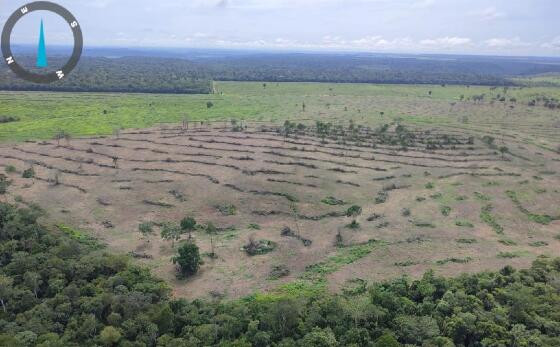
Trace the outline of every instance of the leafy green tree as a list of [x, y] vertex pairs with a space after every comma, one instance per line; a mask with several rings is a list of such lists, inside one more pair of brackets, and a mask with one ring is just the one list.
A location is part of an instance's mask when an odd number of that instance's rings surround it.
[[318, 327], [314, 327], [312, 331], [306, 334], [302, 340], [301, 346], [312, 347], [334, 347], [338, 345], [337, 342], [336, 337], [330, 328], [322, 329]]
[[102, 343], [106, 346], [113, 346], [117, 344], [121, 338], [122, 336], [120, 332], [114, 327], [110, 326], [106, 326], [101, 332], [99, 336], [100, 339]]
[[196, 229], [197, 223], [195, 219], [191, 217], [186, 217], [181, 220], [180, 225], [182, 231], [188, 233], [189, 235], [189, 239], [193, 238], [192, 237], [192, 232]]
[[180, 240], [183, 234], [184, 234], [184, 230], [182, 228], [175, 224], [171, 223], [165, 223], [162, 227], [161, 236], [164, 240], [173, 242], [172, 243], [172, 248], [174, 248], [174, 245], [176, 241]]
[[376, 347], [400, 347], [401, 345], [392, 333], [385, 333], [377, 339], [374, 342], [373, 346]]
[[172, 260], [174, 264], [178, 265], [180, 277], [188, 277], [193, 275], [197, 273], [199, 269], [202, 262], [200, 255], [198, 246], [192, 242], [187, 242], [178, 249], [178, 253]]

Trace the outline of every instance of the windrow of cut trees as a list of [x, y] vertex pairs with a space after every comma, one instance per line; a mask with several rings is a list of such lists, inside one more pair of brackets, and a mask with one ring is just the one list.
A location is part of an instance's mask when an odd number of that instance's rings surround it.
[[[172, 299], [166, 283], [151, 276], [147, 269], [133, 265], [127, 256], [110, 254], [102, 247], [75, 232], [65, 233], [45, 228], [36, 222], [42, 212], [36, 207], [21, 209], [0, 202], [0, 346], [139, 346], [176, 347], [181, 346], [405, 346], [560, 346], [560, 259], [541, 257], [528, 270], [516, 270], [508, 266], [497, 272], [487, 272], [447, 279], [428, 272], [419, 280], [412, 281], [406, 278], [357, 288], [335, 295], [324, 292], [294, 291], [277, 295], [260, 295], [234, 301], [215, 301]], [[191, 255], [195, 248], [184, 250]]]

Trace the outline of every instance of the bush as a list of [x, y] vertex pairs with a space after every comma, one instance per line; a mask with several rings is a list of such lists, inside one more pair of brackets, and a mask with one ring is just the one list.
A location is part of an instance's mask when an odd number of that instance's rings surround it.
[[5, 172], [9, 174], [14, 173], [18, 172], [17, 171], [16, 167], [12, 165], [8, 165], [7, 167], [6, 165]]
[[202, 262], [200, 255], [198, 246], [192, 242], [188, 242], [178, 248], [178, 254], [172, 260], [174, 264], [178, 265], [179, 272], [178, 277], [181, 278], [189, 277], [197, 273]]
[[262, 255], [271, 252], [276, 248], [276, 244], [272, 241], [267, 240], [263, 240], [255, 241], [251, 236], [248, 243], [242, 248], [249, 256]]
[[22, 177], [27, 179], [36, 177], [35, 176], [35, 172], [33, 168], [34, 167], [31, 167], [23, 171], [22, 176]]

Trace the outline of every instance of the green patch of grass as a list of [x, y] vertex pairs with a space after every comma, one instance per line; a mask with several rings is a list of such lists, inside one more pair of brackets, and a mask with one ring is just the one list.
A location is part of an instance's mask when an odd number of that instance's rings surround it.
[[464, 201], [468, 200], [468, 197], [463, 195], [459, 195], [461, 196], [457, 196], [455, 200], [458, 201]]
[[518, 252], [501, 252], [496, 256], [500, 258], [504, 258], [511, 259], [521, 257], [521, 254]]
[[505, 232], [504, 231], [503, 227], [497, 222], [495, 218], [491, 213], [493, 209], [493, 205], [489, 204], [485, 206], [481, 209], [481, 211], [480, 216], [481, 220], [491, 227], [497, 234], [501, 235]]
[[558, 234], [554, 236], [555, 239], [560, 241], [560, 234]]
[[424, 197], [416, 197], [416, 201], [418, 202], [422, 202], [426, 200], [426, 198]]
[[498, 241], [498, 242], [504, 245], [509, 246], [515, 246], [518, 244], [514, 241], [509, 239], [501, 239], [499, 240]]
[[222, 204], [224, 205], [219, 205], [215, 206], [216, 210], [220, 212], [223, 216], [232, 216], [237, 214], [237, 210], [235, 206], [232, 204]]
[[248, 225], [248, 229], [253, 230], [261, 230], [261, 228], [259, 224], [256, 224], [252, 223]]
[[322, 262], [308, 266], [302, 276], [302, 278], [315, 281], [325, 278], [324, 276], [338, 271], [343, 266], [351, 264], [360, 259], [370, 254], [374, 248], [382, 244], [382, 243], [376, 240], [371, 240], [363, 244], [345, 247], [340, 247], [336, 255], [333, 256]]
[[550, 245], [547, 242], [543, 241], [537, 241], [529, 243], [529, 246], [534, 247], [544, 247]]
[[93, 248], [98, 249], [103, 248], [103, 245], [96, 239], [77, 230], [63, 224], [57, 224], [56, 227], [62, 232], [68, 236], [72, 239], [78, 242]]
[[532, 213], [523, 206], [519, 200], [517, 193], [513, 191], [507, 191], [506, 194], [509, 197], [516, 207], [532, 221], [539, 224], [545, 225], [549, 225], [553, 221], [559, 219], [558, 217], [553, 217], [548, 215], [544, 215], [536, 214]]
[[470, 222], [466, 220], [457, 220], [456, 222], [455, 220], [455, 225], [459, 227], [475, 228], [474, 227], [474, 225]]
[[9, 174], [14, 173], [18, 172], [17, 171], [16, 167], [12, 165], [9, 165], [5, 167], [5, 172]]
[[435, 187], [435, 186], [433, 182], [428, 182], [425, 186], [426, 189], [434, 189]]
[[492, 199], [486, 195], [482, 193], [478, 192], [474, 192], [475, 197], [479, 200], [482, 201], [489, 201]]

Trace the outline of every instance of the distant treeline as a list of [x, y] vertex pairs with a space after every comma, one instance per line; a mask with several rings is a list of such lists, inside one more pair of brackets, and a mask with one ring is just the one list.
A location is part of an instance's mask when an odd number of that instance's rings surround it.
[[[485, 85], [493, 86], [523, 85], [518, 77], [550, 73], [560, 73], [560, 60], [549, 58], [518, 58], [462, 56], [346, 54], [290, 53], [249, 53], [230, 52], [210, 53], [185, 51], [181, 54], [161, 51], [126, 52], [139, 55], [134, 57], [104, 58], [95, 54], [111, 55], [111, 51], [91, 51], [82, 59], [74, 72], [63, 82], [47, 85], [38, 85], [24, 82], [17, 78], [3, 65], [0, 69], [0, 90], [41, 90], [170, 93], [212, 93], [212, 81], [323, 82], [342, 83], [417, 84]], [[26, 62], [26, 66], [33, 66], [32, 55], [17, 59]], [[56, 66], [56, 62], [51, 62], [51, 66]], [[122, 52], [116, 50], [115, 56]]]
[[[83, 57], [75, 70], [62, 81], [51, 84], [37, 84], [24, 81], [18, 78], [9, 70], [5, 64], [0, 68], [0, 90], [62, 91], [83, 92], [124, 92], [157, 93], [207, 94], [212, 92], [212, 83], [207, 73], [198, 65], [186, 60], [178, 59], [135, 57], [126, 57], [115, 59], [96, 57]], [[17, 59], [25, 66], [34, 66], [30, 56]], [[65, 63], [52, 58], [49, 62], [51, 66], [60, 66]]]

